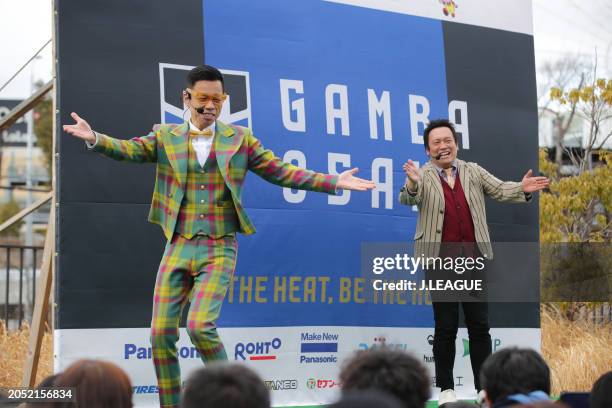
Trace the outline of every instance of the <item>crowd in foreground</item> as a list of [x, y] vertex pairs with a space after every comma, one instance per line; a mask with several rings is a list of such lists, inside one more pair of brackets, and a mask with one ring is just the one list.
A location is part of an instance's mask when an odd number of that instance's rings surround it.
[[[612, 408], [612, 371], [606, 373], [595, 382], [590, 393], [574, 395], [565, 402], [555, 401], [550, 396], [550, 370], [543, 358], [534, 349], [506, 348], [492, 354], [483, 365], [480, 374], [480, 380], [485, 392], [485, 400], [473, 402], [461, 401], [444, 404], [443, 408], [489, 407], [538, 408]], [[421, 362], [406, 352], [381, 348], [374, 350], [360, 351], [345, 363], [340, 374], [342, 390], [339, 400], [330, 408], [424, 408], [431, 395], [431, 382], [429, 374]], [[195, 371], [184, 384], [180, 408], [271, 408], [270, 394], [261, 378], [244, 364], [218, 363]], [[99, 360], [79, 360], [60, 373], [45, 378], [37, 387], [73, 387], [76, 391], [75, 402], [57, 403], [30, 403], [27, 408], [132, 408], [132, 385], [129, 377], [121, 368], [112, 363]], [[0, 395], [0, 406], [12, 406], [6, 396]]]

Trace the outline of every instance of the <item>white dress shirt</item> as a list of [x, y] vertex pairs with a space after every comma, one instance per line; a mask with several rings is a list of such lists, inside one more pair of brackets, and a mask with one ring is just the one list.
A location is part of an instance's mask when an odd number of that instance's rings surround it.
[[192, 145], [196, 153], [197, 159], [200, 164], [203, 168], [208, 157], [209, 157], [213, 142], [216, 128], [215, 122], [205, 129], [199, 130], [190, 120], [189, 123], [190, 130], [195, 131], [203, 131], [209, 128], [212, 132], [213, 136], [207, 138], [201, 137], [192, 139]]

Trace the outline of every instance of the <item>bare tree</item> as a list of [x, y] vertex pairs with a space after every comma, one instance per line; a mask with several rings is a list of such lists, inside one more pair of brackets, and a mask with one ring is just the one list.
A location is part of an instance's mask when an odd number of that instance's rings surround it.
[[576, 110], [572, 109], [568, 110], [551, 97], [550, 89], [565, 89], [576, 86], [580, 89], [583, 85], [585, 80], [585, 74], [591, 70], [590, 63], [580, 56], [567, 56], [558, 60], [545, 63], [539, 71], [538, 76], [538, 117], [541, 121], [546, 114], [552, 116], [553, 128], [553, 138], [555, 150], [555, 158], [554, 162], [558, 165], [559, 172], [561, 168], [563, 154], [565, 147], [565, 137], [573, 123], [576, 117]]
[[569, 111], [571, 117], [579, 117], [589, 126], [581, 148], [578, 152], [565, 148], [573, 165], [577, 167], [579, 175], [588, 170], [592, 170], [592, 158], [593, 152], [601, 149], [612, 136], [612, 127], [609, 122], [612, 117], [612, 80], [607, 80], [603, 78], [598, 78], [597, 63], [596, 61], [590, 72], [582, 73], [580, 82], [577, 87], [567, 89], [556, 87], [551, 88], [550, 96], [552, 100], [557, 102], [561, 111]]

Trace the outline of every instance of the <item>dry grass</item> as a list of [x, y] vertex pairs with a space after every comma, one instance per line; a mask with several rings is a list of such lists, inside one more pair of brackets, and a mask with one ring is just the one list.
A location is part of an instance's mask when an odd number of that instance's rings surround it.
[[[30, 330], [26, 324], [20, 331], [6, 332], [4, 322], [0, 321], [0, 388], [5, 387], [17, 387], [21, 386], [24, 365], [28, 351], [29, 336]], [[52, 373], [53, 369], [53, 361], [52, 357], [53, 353], [52, 336], [48, 330], [44, 336], [42, 344], [42, 349], [38, 367], [36, 383], [38, 383], [44, 378]]]
[[[596, 325], [592, 323], [578, 322], [571, 322], [548, 310], [542, 310], [542, 352], [552, 371], [552, 391], [556, 396], [562, 391], [589, 391], [593, 383], [598, 377], [612, 368], [612, 324]], [[29, 330], [27, 326], [22, 330], [9, 333], [5, 332], [3, 323], [0, 327], [0, 387], [20, 386], [23, 373], [23, 367], [28, 348]], [[53, 351], [51, 334], [45, 333], [36, 384], [52, 372], [52, 355]]]
[[552, 373], [552, 394], [557, 395], [562, 391], [590, 391], [594, 381], [606, 372], [612, 369], [612, 324], [599, 325], [582, 321], [569, 321], [553, 311], [543, 308], [541, 317], [542, 337], [542, 354], [549, 365]]

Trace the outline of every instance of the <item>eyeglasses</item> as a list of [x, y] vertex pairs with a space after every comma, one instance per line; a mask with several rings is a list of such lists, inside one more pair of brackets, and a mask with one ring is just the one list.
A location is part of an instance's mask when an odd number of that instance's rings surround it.
[[223, 93], [219, 94], [218, 93], [214, 94], [208, 94], [196, 91], [190, 90], [192, 89], [187, 89], [187, 93], [191, 95], [191, 97], [197, 102], [206, 105], [210, 100], [215, 105], [219, 105], [223, 103], [227, 98], [227, 94]]

